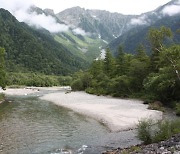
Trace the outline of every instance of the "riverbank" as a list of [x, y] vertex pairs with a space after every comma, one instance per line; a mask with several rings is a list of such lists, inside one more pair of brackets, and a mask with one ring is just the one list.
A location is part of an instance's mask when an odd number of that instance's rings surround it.
[[146, 153], [153, 154], [160, 154], [164, 153], [169, 154], [179, 154], [180, 152], [180, 134], [176, 134], [178, 135], [175, 135], [169, 139], [165, 141], [162, 141], [158, 143], [155, 143], [147, 145], [140, 145], [129, 147], [125, 149], [121, 149], [121, 148], [105, 152], [102, 154], [127, 154], [125, 153], [132, 154], [148, 154]]
[[156, 121], [162, 119], [162, 112], [147, 109], [149, 105], [144, 105], [142, 101], [137, 100], [123, 99], [119, 99], [110, 97], [100, 96], [91, 95], [84, 92], [73, 92], [69, 93], [61, 92], [57, 92], [59, 93], [54, 93], [48, 94], [40, 98], [40, 99], [52, 102], [57, 105], [65, 107], [70, 109], [81, 114], [88, 116], [95, 119], [99, 121], [108, 127], [112, 132], [128, 130], [136, 128], [136, 126], [139, 121], [139, 120], [146, 119], [152, 119]]
[[13, 95], [20, 96], [32, 94], [37, 93], [42, 90], [54, 91], [63, 90], [71, 90], [69, 86], [66, 86], [62, 87], [32, 87], [16, 88], [8, 88], [5, 90], [0, 89], [0, 93], [2, 93], [6, 95]]
[[64, 91], [70, 90], [70, 87], [26, 87], [24, 88], [9, 88], [5, 91], [1, 90], [0, 93], [2, 92], [6, 95], [17, 95], [17, 96], [33, 94], [43, 90], [48, 90], [54, 92], [54, 91], [57, 93], [50, 93], [40, 98], [41, 99], [52, 102], [57, 105], [65, 107], [79, 113], [95, 119], [107, 126], [112, 132], [128, 130], [136, 128], [136, 126], [139, 120], [144, 119], [149, 119], [158, 120], [162, 119], [162, 112], [148, 109], [148, 105], [144, 105], [142, 101], [137, 100], [123, 99], [119, 99], [110, 97], [91, 95], [84, 92], [71, 92], [69, 93]]

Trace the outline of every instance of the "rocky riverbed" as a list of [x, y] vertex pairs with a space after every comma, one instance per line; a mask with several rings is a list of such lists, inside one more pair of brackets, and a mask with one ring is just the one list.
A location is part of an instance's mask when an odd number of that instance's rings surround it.
[[155, 143], [147, 145], [139, 145], [130, 147], [126, 149], [122, 149], [120, 148], [110, 151], [105, 152], [102, 154], [180, 154], [180, 134], [176, 134], [178, 135], [175, 135], [169, 139], [165, 141], [162, 141], [158, 143]]

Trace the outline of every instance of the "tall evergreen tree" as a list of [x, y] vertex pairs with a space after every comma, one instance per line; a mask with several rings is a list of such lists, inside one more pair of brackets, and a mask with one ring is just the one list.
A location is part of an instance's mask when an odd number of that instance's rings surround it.
[[136, 53], [136, 58], [141, 61], [147, 60], [148, 57], [146, 53], [145, 48], [143, 45], [144, 44], [139, 44], [139, 45], [136, 50], [137, 54]]
[[125, 65], [125, 56], [124, 58], [125, 53], [122, 46], [120, 46], [118, 50], [118, 55], [116, 60], [117, 74], [120, 75], [124, 75], [126, 70]]
[[109, 48], [107, 48], [106, 51], [106, 53], [104, 61], [104, 71], [107, 76], [112, 76], [113, 75], [114, 67], [114, 60]]
[[4, 89], [6, 85], [5, 78], [6, 73], [5, 72], [5, 59], [4, 61], [5, 52], [4, 48], [0, 48], [0, 86]]

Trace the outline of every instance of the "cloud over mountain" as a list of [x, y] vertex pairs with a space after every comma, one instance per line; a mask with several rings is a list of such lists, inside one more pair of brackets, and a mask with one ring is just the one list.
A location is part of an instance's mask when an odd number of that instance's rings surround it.
[[167, 6], [162, 10], [162, 13], [165, 15], [174, 16], [172, 15], [180, 14], [180, 0], [178, 0], [175, 4]]
[[141, 17], [131, 19], [130, 23], [133, 25], [147, 25], [148, 24], [148, 20], [146, 15], [144, 15], [140, 16]]
[[24, 22], [31, 26], [35, 26], [37, 28], [44, 28], [53, 33], [62, 32], [62, 31], [66, 31], [70, 28], [68, 26], [64, 24], [60, 24], [56, 22], [55, 18], [54, 18], [51, 16], [47, 16], [44, 14], [38, 14], [34, 12], [30, 12], [29, 10], [32, 5], [33, 7], [33, 1], [31, 0], [24, 1], [22, 0], [0, 0], [1, 7], [6, 9], [10, 11], [20, 22]]
[[76, 28], [72, 30], [74, 31], [73, 32], [76, 34], [82, 35], [83, 36], [87, 36], [85, 35], [89, 36], [91, 34], [86, 32], [82, 29], [80, 28]]

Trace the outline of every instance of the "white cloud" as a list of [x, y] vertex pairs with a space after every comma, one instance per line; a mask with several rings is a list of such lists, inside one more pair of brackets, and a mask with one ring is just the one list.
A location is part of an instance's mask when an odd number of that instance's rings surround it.
[[61, 24], [57, 23], [55, 19], [51, 16], [47, 16], [44, 14], [38, 14], [34, 12], [31, 12], [31, 14], [28, 10], [33, 4], [34, 3], [30, 0], [26, 1], [18, 0], [0, 0], [0, 6], [8, 10], [16, 17], [18, 21], [27, 23], [28, 25], [37, 27], [38, 28], [44, 28], [53, 33], [62, 32], [62, 31], [66, 31], [70, 28], [67, 25], [63, 24]]
[[175, 3], [178, 5], [174, 5], [166, 6], [162, 11], [162, 13], [165, 15], [174, 16], [172, 15], [180, 14], [180, 5], [177, 4], [180, 4], [180, 1], [177, 2], [179, 3]]
[[29, 6], [33, 5], [33, 1], [31, 0], [24, 1], [22, 0], [0, 0], [0, 8], [4, 8], [10, 11], [11, 12], [13, 12], [17, 10], [26, 10], [30, 7]]
[[155, 9], [161, 5], [165, 4], [171, 0], [110, 0], [112, 1], [106, 0], [0, 0], [0, 7], [2, 7], [2, 3], [8, 3], [8, 6], [14, 5], [19, 6], [22, 4], [24, 5], [22, 6], [28, 5], [33, 3], [34, 4], [41, 8], [45, 9], [46, 8], [51, 8], [57, 13], [71, 7], [78, 6], [83, 7], [89, 9], [94, 9], [107, 10], [113, 12], [117, 12], [125, 14], [140, 14], [145, 12], [154, 10]]
[[19, 12], [20, 11], [16, 12], [16, 15], [19, 21], [21, 21], [25, 22], [29, 25], [31, 26], [35, 26], [37, 28], [44, 28], [53, 33], [61, 32], [64, 31], [68, 31], [69, 27], [66, 25], [57, 23], [55, 19], [51, 16], [47, 16], [44, 14], [39, 14], [33, 13], [29, 14], [26, 12], [22, 12], [25, 14], [21, 14], [21, 11]]
[[83, 29], [79, 28], [75, 28], [74, 30], [73, 28], [73, 32], [76, 34], [79, 34], [83, 36], [88, 35], [89, 37], [90, 33], [85, 32]]
[[94, 9], [107, 10], [113, 12], [117, 12], [125, 14], [140, 14], [146, 12], [151, 11], [155, 9], [161, 5], [165, 4], [171, 0], [34, 0], [34, 3], [38, 6], [42, 8], [53, 8], [55, 11], [57, 13], [64, 10], [65, 9], [70, 8], [75, 6], [79, 6], [88, 9]]
[[141, 16], [140, 17], [131, 19], [130, 23], [133, 25], [147, 25], [148, 23], [148, 21], [147, 16], [143, 15]]

